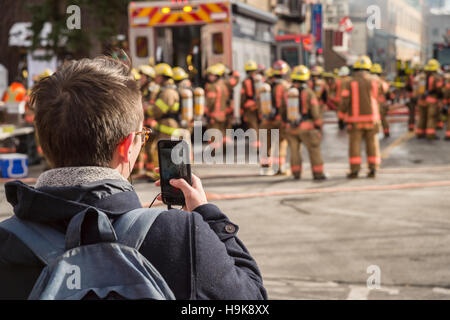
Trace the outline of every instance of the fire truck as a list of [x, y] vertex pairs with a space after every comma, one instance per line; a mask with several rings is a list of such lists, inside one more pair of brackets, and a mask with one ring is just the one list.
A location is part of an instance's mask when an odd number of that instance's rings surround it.
[[274, 41], [273, 27], [277, 20], [276, 16], [240, 2], [232, 0], [225, 1], [213, 0], [192, 1], [180, 0], [155, 2], [130, 2], [129, 7], [129, 29], [130, 49], [134, 65], [148, 64], [151, 58], [155, 63], [164, 62], [174, 66], [180, 66], [191, 71], [197, 71], [197, 80], [201, 78], [207, 67], [220, 62], [235, 70], [243, 72], [245, 62], [250, 59], [266, 66], [271, 64]]

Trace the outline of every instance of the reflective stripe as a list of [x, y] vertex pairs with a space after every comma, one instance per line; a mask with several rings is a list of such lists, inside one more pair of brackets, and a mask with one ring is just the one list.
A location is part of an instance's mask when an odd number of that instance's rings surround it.
[[170, 108], [162, 99], [158, 99], [155, 104], [155, 106], [157, 106], [163, 113], [167, 113], [168, 112]]
[[180, 104], [181, 103], [177, 102], [172, 106], [171, 110], [175, 112], [178, 112], [180, 107]]
[[429, 129], [431, 128], [427, 129], [426, 130], [426, 134], [428, 135], [432, 135], [436, 134], [436, 130], [434, 129]]
[[416, 130], [416, 134], [417, 134], [421, 135], [425, 133], [425, 130], [418, 128]]
[[450, 137], [450, 131], [447, 131], [446, 133], [446, 137]]
[[438, 101], [438, 99], [431, 96], [428, 96], [426, 99], [426, 103], [433, 104], [437, 103]]
[[434, 77], [430, 76], [428, 80], [428, 90], [431, 91], [433, 90], [434, 84]]
[[350, 164], [355, 165], [360, 165], [362, 162], [362, 158], [360, 157], [350, 157]]
[[276, 91], [276, 108], [281, 108], [284, 94], [284, 90], [282, 85], [280, 83], [278, 86], [277, 84]]
[[305, 116], [308, 112], [307, 97], [307, 92], [304, 90], [302, 90], [301, 95], [302, 105], [303, 109], [302, 112]]
[[379, 106], [378, 102], [379, 88], [379, 84], [377, 81], [373, 80], [372, 83], [372, 89], [371, 104], [372, 114], [375, 115], [379, 115]]
[[247, 92], [245, 92], [248, 98], [253, 98], [254, 96], [253, 88], [251, 79], [247, 78], [244, 82], [245, 87], [246, 91]]
[[342, 86], [342, 82], [339, 78], [336, 82], [336, 102], [340, 102], [342, 98], [342, 92], [341, 88]]
[[352, 117], [358, 117], [360, 114], [360, 104], [359, 89], [358, 82], [354, 81], [351, 83], [352, 95]]
[[177, 135], [175, 134], [179, 132], [178, 128], [175, 128], [171, 127], [161, 124], [157, 124], [155, 127], [156, 130], [164, 134], [172, 136], [173, 135]]
[[381, 164], [381, 158], [379, 157], [368, 157], [368, 163], [371, 164]]
[[314, 124], [312, 122], [308, 121], [302, 121], [300, 124], [300, 130], [313, 130], [314, 128]]
[[346, 114], [340, 111], [338, 111], [338, 117], [340, 120], [344, 120], [346, 116]]
[[343, 91], [342, 89], [342, 94], [340, 95], [344, 98], [346, 98], [350, 96], [350, 91], [348, 89], [344, 89]]
[[323, 124], [321, 119], [318, 119], [314, 121], [314, 124], [317, 126], [322, 126], [322, 124]]
[[302, 167], [301, 165], [297, 165], [295, 166], [291, 166], [291, 171], [294, 173], [298, 173], [302, 171]]
[[312, 169], [314, 173], [322, 173], [324, 169], [324, 165], [315, 165], [317, 166], [313, 166]]
[[217, 95], [216, 92], [212, 91], [208, 91], [206, 94], [207, 98], [213, 99], [216, 98]]

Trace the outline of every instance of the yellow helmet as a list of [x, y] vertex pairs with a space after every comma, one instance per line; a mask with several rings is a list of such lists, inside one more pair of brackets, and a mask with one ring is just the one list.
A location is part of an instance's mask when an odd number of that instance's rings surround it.
[[311, 75], [314, 76], [319, 76], [323, 74], [324, 72], [324, 71], [323, 67], [317, 65], [313, 67], [312, 67], [311, 71]]
[[371, 73], [373, 74], [377, 74], [379, 75], [383, 73], [383, 70], [380, 64], [373, 64], [370, 70]]
[[173, 67], [173, 79], [176, 81], [181, 81], [187, 79], [189, 77], [187, 73], [183, 68], [179, 67], [175, 67], [174, 69]]
[[218, 70], [220, 76], [222, 76], [226, 73], [227, 69], [227, 68], [224, 64], [220, 63], [219, 63], [217, 64], [216, 65], [216, 66]]
[[173, 78], [173, 71], [169, 64], [163, 63], [161, 63], [155, 66], [155, 71], [157, 76], [161, 75], [164, 76], [171, 78]]
[[303, 65], [295, 66], [291, 74], [291, 79], [295, 81], [308, 81], [310, 78], [310, 71], [307, 67]]
[[213, 65], [209, 67], [208, 67], [206, 71], [207, 74], [215, 75], [219, 77], [221, 76], [221, 70], [219, 66], [217, 65]]
[[439, 62], [435, 59], [431, 59], [425, 67], [425, 71], [435, 72], [439, 70], [441, 66]]
[[271, 68], [270, 66], [267, 70], [266, 68], [265, 75], [268, 79], [269, 78], [273, 77], [274, 75], [272, 66]]
[[138, 71], [142, 74], [143, 74], [151, 78], [155, 78], [156, 77], [156, 73], [154, 69], [154, 68], [149, 65], [142, 65], [138, 67]]
[[372, 67], [372, 63], [371, 59], [367, 56], [360, 56], [355, 63], [353, 67], [355, 69], [365, 70], [370, 71]]
[[51, 69], [48, 68], [46, 69], [40, 74], [39, 75], [38, 77], [40, 80], [50, 76], [54, 73]]
[[245, 67], [245, 71], [249, 72], [253, 71], [257, 71], [258, 70], [258, 66], [256, 62], [252, 60], [250, 60], [246, 62]]
[[141, 76], [139, 72], [136, 68], [132, 68], [131, 70], [131, 74], [133, 77], [135, 81], [139, 81], [141, 78]]

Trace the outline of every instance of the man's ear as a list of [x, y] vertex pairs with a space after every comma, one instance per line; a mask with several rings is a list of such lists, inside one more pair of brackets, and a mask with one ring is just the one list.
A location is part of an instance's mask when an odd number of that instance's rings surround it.
[[131, 133], [118, 145], [117, 149], [121, 162], [129, 162], [130, 160], [130, 150], [132, 143], [134, 139], [134, 135], [135, 134]]

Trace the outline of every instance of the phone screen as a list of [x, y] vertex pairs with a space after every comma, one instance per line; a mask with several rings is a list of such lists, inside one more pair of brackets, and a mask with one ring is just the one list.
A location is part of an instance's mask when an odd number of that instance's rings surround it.
[[191, 185], [191, 170], [189, 162], [188, 164], [189, 157], [185, 156], [189, 154], [189, 148], [186, 142], [179, 141], [162, 140], [158, 142], [159, 161], [161, 182], [161, 189], [163, 202], [168, 205], [185, 205], [185, 200], [182, 191], [170, 185], [170, 180], [183, 178]]

